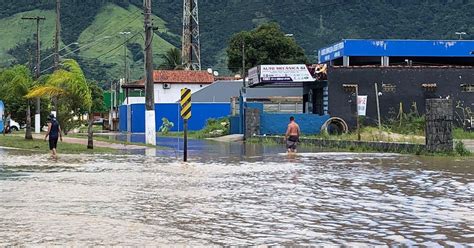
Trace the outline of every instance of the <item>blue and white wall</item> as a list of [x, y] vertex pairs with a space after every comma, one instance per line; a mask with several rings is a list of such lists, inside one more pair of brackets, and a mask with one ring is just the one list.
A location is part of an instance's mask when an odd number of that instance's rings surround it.
[[[188, 127], [190, 131], [194, 131], [203, 129], [208, 119], [214, 118], [215, 119], [229, 116], [230, 112], [230, 103], [192, 103], [192, 116], [188, 123]], [[145, 104], [132, 104], [130, 105], [123, 105], [119, 107], [120, 115], [120, 123], [119, 130], [126, 133], [129, 129], [132, 133], [145, 133]], [[162, 118], [167, 118], [169, 121], [174, 123], [174, 127], [170, 131], [183, 131], [183, 121], [180, 115], [180, 105], [177, 103], [160, 103], [155, 105], [156, 132], [162, 126]], [[127, 107], [130, 107], [130, 121], [127, 121]], [[127, 128], [129, 124], [131, 128]]]

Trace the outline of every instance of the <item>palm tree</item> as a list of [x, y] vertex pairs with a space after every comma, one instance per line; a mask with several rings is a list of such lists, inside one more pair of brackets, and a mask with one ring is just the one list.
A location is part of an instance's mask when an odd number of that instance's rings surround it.
[[5, 94], [12, 98], [22, 99], [26, 99], [27, 103], [26, 116], [26, 126], [25, 139], [31, 140], [33, 139], [31, 129], [31, 117], [30, 98], [26, 97], [29, 91], [33, 88], [34, 84], [30, 71], [26, 66], [22, 65], [18, 65], [3, 71], [0, 75], [0, 82], [2, 86], [1, 90], [5, 92]]
[[161, 68], [159, 69], [172, 70], [182, 70], [183, 68], [181, 51], [176, 48], [172, 48], [167, 51], [166, 52], [162, 57], [164, 61], [159, 67]]
[[[33, 89], [26, 95], [29, 99], [48, 96], [57, 99], [65, 109], [64, 113], [73, 113], [78, 114], [87, 112], [91, 118], [92, 97], [90, 89], [83, 72], [78, 63], [75, 60], [70, 59], [62, 61], [61, 68], [53, 73], [47, 80], [46, 84]], [[91, 133], [88, 142], [88, 148], [93, 148], [92, 134]], [[89, 132], [93, 132], [91, 128]]]

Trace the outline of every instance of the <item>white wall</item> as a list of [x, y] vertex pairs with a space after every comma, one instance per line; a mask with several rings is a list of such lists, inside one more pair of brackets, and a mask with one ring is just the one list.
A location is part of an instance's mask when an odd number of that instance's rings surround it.
[[[128, 103], [131, 104], [144, 104], [145, 102], [145, 97], [128, 97]], [[127, 103], [127, 99], [125, 99], [123, 103], [122, 104], [122, 105], [126, 105]]]
[[154, 87], [155, 93], [154, 98], [155, 96], [155, 103], [174, 103], [180, 100], [181, 94], [181, 90], [182, 88], [186, 88], [190, 89], [192, 93], [193, 93], [199, 90], [208, 85], [208, 84], [170, 84], [170, 89], [163, 89], [163, 85], [161, 84], [155, 84]]

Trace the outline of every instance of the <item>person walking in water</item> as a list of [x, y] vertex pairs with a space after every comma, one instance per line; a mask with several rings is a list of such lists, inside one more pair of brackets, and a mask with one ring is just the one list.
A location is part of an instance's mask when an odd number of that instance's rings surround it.
[[292, 115], [290, 118], [290, 122], [288, 125], [287, 132], [286, 130], [285, 138], [287, 146], [288, 153], [296, 153], [297, 151], [297, 144], [299, 141], [300, 133], [300, 129], [299, 125], [295, 122], [295, 119]]
[[48, 130], [45, 137], [45, 141], [49, 135], [49, 148], [51, 152], [51, 157], [55, 159], [57, 159], [57, 149], [58, 137], [62, 143], [62, 138], [61, 129], [59, 123], [53, 114], [50, 114], [48, 118], [49, 121], [48, 126]]

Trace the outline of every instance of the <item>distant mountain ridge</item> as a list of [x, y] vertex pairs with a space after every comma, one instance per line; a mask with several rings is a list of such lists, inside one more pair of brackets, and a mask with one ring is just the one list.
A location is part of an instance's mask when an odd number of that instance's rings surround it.
[[[204, 0], [199, 4], [203, 69], [210, 67], [226, 73], [225, 50], [229, 37], [236, 32], [251, 29], [264, 22], [275, 21], [279, 23], [284, 31], [291, 34], [305, 50], [309, 59], [315, 61], [315, 50], [344, 38], [373, 38], [378, 39], [391, 38], [414, 39], [457, 39], [455, 32], [462, 31], [467, 33], [464, 39], [474, 39], [474, 0], [325, 0], [279, 0], [240, 0], [218, 1]], [[62, 44], [80, 43], [77, 47], [72, 45], [62, 53], [68, 53], [87, 43], [108, 36], [113, 37], [98, 42], [87, 49], [81, 49], [71, 56], [79, 60], [88, 77], [100, 81], [106, 81], [117, 78], [124, 74], [124, 51], [123, 47], [107, 52], [123, 43], [126, 38], [118, 32], [127, 31], [134, 35], [142, 30], [142, 0], [107, 0], [95, 1], [91, 0], [75, 1], [63, 0], [61, 21], [62, 25]], [[55, 1], [7, 0], [2, 5], [0, 12], [0, 27], [2, 31], [0, 46], [0, 66], [5, 66], [13, 62], [29, 63], [31, 55], [34, 30], [32, 22], [17, 20], [24, 15], [45, 15], [47, 19], [42, 26], [43, 58], [50, 55], [54, 29]], [[182, 0], [153, 0], [153, 9], [155, 24], [159, 26], [154, 44], [155, 64], [160, 63], [160, 55], [167, 49], [180, 46], [182, 10]], [[142, 74], [142, 38], [138, 34], [127, 46], [127, 61], [131, 68], [131, 77], [137, 80]], [[47, 69], [51, 60], [46, 60], [43, 68]]]

